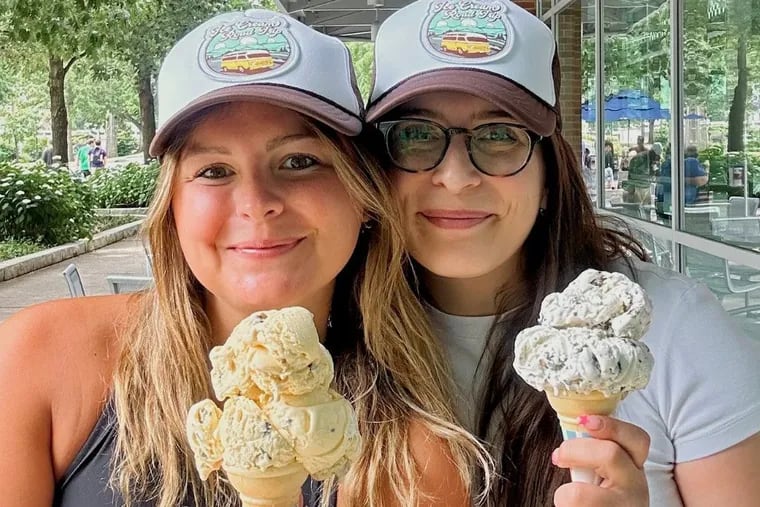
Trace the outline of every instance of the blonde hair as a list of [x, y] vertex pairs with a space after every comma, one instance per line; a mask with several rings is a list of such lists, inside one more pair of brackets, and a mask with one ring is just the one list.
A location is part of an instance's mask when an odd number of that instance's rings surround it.
[[[337, 279], [331, 321], [326, 344], [335, 357], [337, 388], [355, 404], [364, 441], [361, 456], [340, 487], [349, 504], [381, 507], [392, 504], [414, 505], [420, 500], [416, 485], [421, 474], [412, 457], [408, 430], [411, 419], [419, 420], [430, 432], [447, 442], [464, 483], [469, 487], [474, 465], [490, 476], [491, 462], [479, 442], [457, 424], [448, 404], [450, 383], [446, 363], [428, 325], [424, 313], [404, 274], [411, 262], [404, 253], [400, 221], [384, 172], [364, 147], [371, 141], [366, 133], [351, 140], [327, 129], [307, 122], [331, 149], [336, 173], [355, 203], [369, 217], [373, 226], [362, 233], [352, 258]], [[181, 148], [202, 114], [185, 124], [164, 158], [157, 189], [144, 227], [152, 251], [155, 289], [140, 295], [139, 310], [125, 335], [114, 378], [113, 393], [118, 429], [111, 480], [129, 506], [138, 500], [154, 499], [159, 507], [172, 507], [181, 503], [187, 491], [207, 505], [237, 505], [237, 496], [221, 474], [213, 474], [207, 483], [199, 480], [185, 435], [185, 417], [190, 404], [212, 396], [207, 355], [212, 345], [210, 325], [204, 309], [204, 290], [191, 272], [181, 251], [171, 211], [172, 190]], [[335, 481], [329, 480], [325, 489], [329, 491]]]

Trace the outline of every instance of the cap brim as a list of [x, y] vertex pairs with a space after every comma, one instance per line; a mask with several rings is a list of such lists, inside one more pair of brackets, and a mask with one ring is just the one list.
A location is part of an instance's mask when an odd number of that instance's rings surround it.
[[376, 121], [394, 109], [422, 94], [434, 92], [459, 92], [483, 98], [510, 115], [531, 130], [542, 136], [550, 136], [557, 129], [557, 114], [555, 110], [536, 96], [522, 87], [500, 75], [479, 69], [459, 68], [450, 68], [434, 70], [413, 76], [400, 83], [368, 106], [367, 119], [370, 123]]
[[362, 130], [363, 124], [360, 118], [337, 105], [302, 90], [280, 85], [262, 83], [231, 86], [210, 92], [197, 98], [167, 120], [158, 130], [151, 143], [149, 152], [152, 157], [160, 157], [168, 147], [171, 136], [175, 128], [193, 114], [215, 105], [238, 101], [258, 101], [290, 109], [323, 123], [341, 133], [350, 136], [357, 136]]

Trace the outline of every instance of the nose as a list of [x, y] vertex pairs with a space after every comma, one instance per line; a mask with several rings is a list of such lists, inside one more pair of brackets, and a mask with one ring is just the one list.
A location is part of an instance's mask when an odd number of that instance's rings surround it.
[[273, 176], [267, 171], [256, 171], [256, 174], [241, 176], [233, 195], [236, 212], [240, 216], [247, 219], [258, 220], [271, 218], [280, 215], [284, 208], [283, 192]]
[[466, 148], [465, 137], [461, 135], [457, 135], [452, 140], [440, 164], [433, 169], [432, 180], [434, 185], [442, 186], [451, 192], [456, 194], [470, 188], [478, 186], [482, 180], [482, 174], [475, 168], [470, 159]]

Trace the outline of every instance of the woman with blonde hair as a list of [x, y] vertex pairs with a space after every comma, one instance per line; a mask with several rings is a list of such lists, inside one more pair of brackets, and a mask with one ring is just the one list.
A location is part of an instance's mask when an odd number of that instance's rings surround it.
[[[476, 440], [458, 426], [446, 404], [446, 368], [403, 272], [405, 265], [399, 222], [385, 177], [366, 148], [372, 137], [363, 131], [361, 102], [355, 87], [348, 51], [341, 43], [276, 12], [255, 10], [219, 15], [196, 28], [175, 45], [163, 63], [158, 83], [160, 127], [150, 151], [162, 161], [162, 171], [144, 229], [152, 252], [155, 288], [136, 294], [80, 298], [50, 302], [21, 311], [0, 327], [0, 413], [4, 414], [0, 440], [0, 495], [4, 505], [47, 506], [237, 506], [238, 500], [221, 473], [201, 482], [195, 470], [183, 428], [187, 409], [195, 402], [211, 396], [208, 351], [225, 340], [238, 321], [255, 311], [300, 305], [314, 313], [318, 332], [335, 359], [338, 388], [355, 405], [363, 438], [362, 454], [339, 488], [338, 506], [460, 506], [471, 496], [469, 466], [489, 466]], [[317, 505], [311, 488], [304, 487], [304, 505]], [[320, 503], [335, 502], [332, 488]]]

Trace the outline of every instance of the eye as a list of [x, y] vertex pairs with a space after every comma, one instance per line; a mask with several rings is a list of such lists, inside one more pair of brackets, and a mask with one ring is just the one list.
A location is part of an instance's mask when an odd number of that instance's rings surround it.
[[485, 141], [505, 142], [507, 143], [516, 142], [519, 135], [517, 129], [502, 125], [493, 125], [481, 129], [478, 133], [478, 139]]
[[211, 179], [211, 180], [224, 178], [232, 174], [231, 173], [230, 169], [224, 166], [220, 165], [211, 165], [203, 168], [196, 173], [196, 178], [200, 178]]
[[442, 136], [441, 132], [433, 126], [423, 122], [407, 122], [398, 124], [398, 130], [395, 134], [403, 141], [420, 143], [433, 142], [439, 141]]
[[308, 169], [320, 164], [319, 160], [312, 156], [304, 154], [296, 154], [288, 156], [283, 162], [282, 165], [283, 169], [298, 171]]

